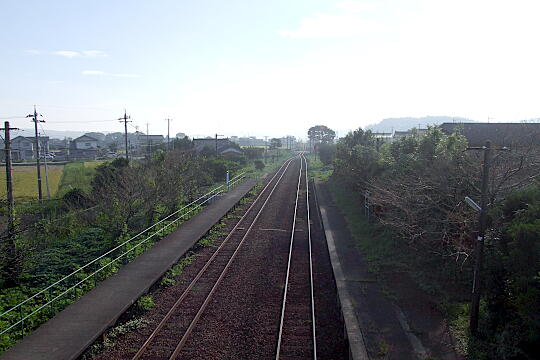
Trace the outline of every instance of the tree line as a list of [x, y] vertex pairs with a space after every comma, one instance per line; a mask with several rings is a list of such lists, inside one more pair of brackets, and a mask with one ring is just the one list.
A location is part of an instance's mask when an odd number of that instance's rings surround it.
[[[368, 204], [372, 217], [402, 243], [414, 250], [418, 257], [433, 258], [442, 276], [455, 283], [461, 284], [463, 289], [470, 289], [474, 247], [477, 225], [477, 212], [466, 204], [464, 197], [480, 199], [482, 157], [480, 152], [468, 149], [467, 139], [458, 132], [448, 135], [436, 127], [432, 127], [422, 134], [416, 132], [389, 143], [362, 129], [351, 132], [334, 144], [333, 139], [319, 142], [318, 155], [323, 163], [334, 166], [333, 177], [354, 192]], [[486, 238], [486, 259], [479, 336], [471, 341], [470, 351], [473, 357], [511, 359], [529, 358], [540, 351], [540, 255], [540, 188], [538, 182], [540, 171], [540, 145], [531, 145], [495, 153], [490, 169], [488, 227]]]

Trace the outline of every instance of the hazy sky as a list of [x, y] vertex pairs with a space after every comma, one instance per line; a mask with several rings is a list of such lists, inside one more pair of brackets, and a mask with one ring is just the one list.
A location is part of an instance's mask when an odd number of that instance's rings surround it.
[[[166, 133], [166, 117], [172, 117], [171, 131], [191, 134], [264, 135], [275, 136], [289, 134], [303, 136], [311, 125], [324, 124], [341, 131], [377, 122], [386, 117], [438, 115], [461, 116], [478, 120], [513, 121], [540, 116], [540, 28], [538, 24], [540, 1], [454, 0], [389, 0], [367, 1], [291, 0], [168, 0], [141, 1], [83, 0], [46, 1], [1, 0], [0, 5], [0, 118], [28, 114], [35, 103], [46, 118], [45, 129], [93, 131], [123, 131], [122, 125], [112, 120], [121, 116], [125, 107], [133, 119], [133, 125], [144, 131], [148, 121], [151, 133]], [[11, 120], [17, 127], [29, 127], [28, 119]]]

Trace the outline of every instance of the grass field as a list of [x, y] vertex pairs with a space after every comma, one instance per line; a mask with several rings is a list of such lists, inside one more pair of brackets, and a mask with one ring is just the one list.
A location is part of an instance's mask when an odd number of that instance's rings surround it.
[[[35, 166], [17, 166], [13, 168], [13, 183], [14, 197], [17, 199], [27, 198], [25, 199], [37, 198], [37, 171]], [[58, 190], [64, 169], [64, 165], [48, 165], [48, 171], [49, 187], [51, 196], [55, 196]], [[1, 167], [0, 172], [0, 198], [6, 198], [6, 191], [5, 182], [6, 180], [5, 167]], [[46, 197], [47, 193], [45, 172], [45, 168], [43, 165], [41, 168], [42, 186], [43, 196]]]
[[79, 188], [87, 192], [91, 191], [91, 181], [95, 173], [95, 168], [106, 161], [92, 161], [88, 162], [84, 162], [70, 163], [65, 166], [63, 174], [57, 195], [62, 197], [67, 192], [74, 188]]
[[[74, 188], [80, 188], [86, 191], [90, 191], [90, 184], [95, 172], [95, 168], [105, 161], [88, 161], [86, 162], [69, 163], [65, 165], [48, 165], [49, 188], [51, 197], [58, 197], [62, 196], [68, 191]], [[15, 199], [22, 200], [28, 200], [37, 199], [37, 171], [35, 166], [15, 166], [13, 169], [13, 186]], [[0, 199], [6, 199], [6, 189], [5, 184], [6, 178], [5, 171], [5, 167], [0, 167]], [[47, 191], [45, 173], [45, 167], [42, 163], [41, 171], [43, 196], [47, 198]]]

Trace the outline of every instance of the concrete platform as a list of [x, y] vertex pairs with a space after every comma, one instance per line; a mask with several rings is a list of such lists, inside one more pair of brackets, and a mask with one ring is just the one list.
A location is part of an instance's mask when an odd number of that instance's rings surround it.
[[[363, 333], [357, 313], [358, 302], [350, 292], [350, 287], [358, 284], [354, 281], [355, 275], [355, 269], [348, 266], [349, 264], [342, 265], [343, 258], [339, 255], [337, 246], [342, 246], [347, 237], [343, 233], [346, 229], [346, 223], [339, 221], [343, 218], [336, 217], [336, 209], [327, 196], [319, 196], [320, 190], [316, 183], [315, 186], [315, 196], [320, 213], [321, 219], [323, 225], [337, 290], [342, 315], [345, 327], [345, 332], [349, 345], [349, 359], [354, 360], [369, 360]], [[336, 244], [337, 239], [342, 241]]]
[[[421, 327], [419, 322], [414, 323], [414, 328], [408, 324], [410, 320], [397, 302], [385, 295], [377, 278], [370, 272], [363, 255], [352, 236], [350, 232], [346, 217], [335, 204], [332, 194], [325, 184], [316, 184], [318, 201], [335, 278], [342, 312], [345, 324], [345, 330], [350, 346], [350, 359], [384, 358], [391, 360], [410, 360], [425, 359], [431, 357], [439, 359], [457, 359], [453, 351], [449, 351], [445, 346], [430, 340], [431, 332]], [[423, 309], [418, 318], [427, 319], [431, 317], [429, 309]], [[425, 348], [424, 344], [432, 344], [430, 348]]]
[[75, 359], [107, 329], [112, 326], [123, 313], [142, 295], [203, 236], [236, 204], [255, 186], [257, 180], [249, 179], [244, 182], [196, 215], [132, 262], [126, 265], [116, 274], [105, 281], [44, 324], [0, 356], [0, 360], [44, 360]]

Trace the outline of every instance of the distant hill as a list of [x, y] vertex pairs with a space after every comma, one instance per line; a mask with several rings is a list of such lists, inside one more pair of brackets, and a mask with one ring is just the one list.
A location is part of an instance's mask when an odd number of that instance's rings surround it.
[[403, 131], [415, 128], [425, 128], [429, 125], [438, 125], [447, 122], [476, 122], [472, 120], [460, 117], [438, 116], [428, 116], [424, 117], [419, 117], [387, 118], [376, 124], [367, 125], [366, 130], [371, 130], [374, 132], [391, 132], [395, 130]]

